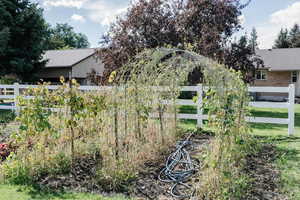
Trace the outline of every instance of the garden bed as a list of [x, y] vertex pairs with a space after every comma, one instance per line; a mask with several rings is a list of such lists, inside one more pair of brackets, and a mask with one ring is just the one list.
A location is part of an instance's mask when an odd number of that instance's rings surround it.
[[[55, 191], [67, 191], [84, 192], [100, 194], [106, 196], [110, 196], [117, 193], [121, 193], [127, 196], [136, 197], [140, 199], [171, 199], [172, 197], [170, 193], [170, 184], [159, 181], [158, 175], [165, 166], [166, 159], [169, 155], [169, 154], [175, 150], [175, 145], [165, 152], [164, 152], [157, 158], [146, 162], [137, 175], [136, 178], [123, 183], [117, 190], [110, 190], [109, 187], [105, 187], [105, 183], [99, 183], [99, 180], [96, 180], [97, 174], [97, 167], [101, 166], [101, 156], [95, 153], [94, 157], [81, 157], [81, 159], [76, 159], [74, 163], [73, 169], [65, 174], [57, 175], [52, 175], [46, 174], [38, 178], [36, 181], [40, 188]], [[198, 160], [202, 151], [208, 146], [211, 136], [204, 134], [195, 134], [190, 138], [191, 144], [187, 148], [188, 151], [193, 159]]]
[[[105, 183], [100, 183], [95, 179], [97, 170], [96, 169], [101, 163], [101, 158], [100, 154], [94, 154], [94, 156], [86, 156], [82, 155], [80, 159], [76, 159], [72, 170], [67, 172], [66, 174], [54, 175], [45, 174], [37, 179], [36, 182], [40, 188], [55, 191], [67, 191], [84, 192], [98, 194], [105, 196], [115, 195], [117, 193], [121, 193], [127, 196], [134, 197], [141, 199], [173, 199], [170, 193], [171, 184], [162, 182], [158, 179], [158, 175], [165, 166], [166, 158], [176, 149], [174, 144], [168, 151], [164, 152], [157, 158], [146, 162], [137, 175], [135, 179], [129, 180], [116, 190], [111, 190], [105, 186]], [[280, 172], [275, 167], [274, 162], [278, 157], [278, 153], [275, 146], [267, 144], [262, 146], [256, 154], [248, 155], [246, 161], [244, 173], [250, 177], [251, 181], [246, 199], [249, 200], [259, 199], [264, 200], [283, 200], [288, 199], [280, 192]], [[209, 134], [203, 133], [199, 134], [194, 134], [190, 140], [193, 143], [187, 149], [193, 159], [197, 160], [201, 157], [201, 153], [206, 150], [212, 138]], [[195, 175], [189, 183], [201, 181]]]
[[[134, 183], [134, 190], [133, 195], [146, 199], [173, 199], [170, 193], [170, 189], [173, 184], [161, 182], [158, 178], [158, 175], [165, 166], [166, 159], [169, 154], [164, 154], [160, 159], [147, 162], [145, 166], [144, 170], [139, 173], [138, 177]], [[201, 167], [201, 161], [199, 161], [200, 154], [207, 148], [212, 137], [208, 135], [204, 134], [200, 135], [201, 134], [196, 134], [191, 137], [191, 145], [186, 149], [190, 154], [192, 159], [197, 160], [200, 162]], [[175, 150], [173, 146], [170, 152], [172, 152]], [[191, 181], [186, 184], [191, 184]]]
[[287, 198], [281, 193], [280, 186], [280, 170], [276, 169], [274, 161], [278, 159], [278, 155], [279, 155], [275, 146], [270, 144], [266, 144], [261, 147], [257, 154], [249, 155], [246, 159], [246, 163], [245, 172], [251, 179], [251, 183], [249, 187], [248, 196], [244, 199], [251, 200], [257, 199], [264, 200], [286, 200]]

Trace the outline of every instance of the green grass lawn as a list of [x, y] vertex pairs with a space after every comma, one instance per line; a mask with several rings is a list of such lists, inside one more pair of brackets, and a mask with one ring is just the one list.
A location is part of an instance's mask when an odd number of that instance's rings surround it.
[[13, 120], [14, 120], [15, 116], [14, 112], [13, 112], [9, 110], [0, 110], [0, 124], [3, 123], [7, 123]]
[[[287, 131], [287, 125], [261, 124], [253, 124], [251, 125], [253, 129], [252, 134], [261, 137], [262, 142], [267, 142], [276, 144], [280, 153], [280, 158], [276, 162], [277, 165], [281, 172], [282, 180], [282, 191], [288, 194], [289, 200], [300, 200], [300, 105], [296, 105], [295, 120], [295, 135], [288, 138]], [[288, 118], [287, 109], [256, 109], [252, 112], [254, 116], [265, 117]]]
[[99, 195], [94, 194], [78, 193], [62, 193], [64, 192], [52, 193], [42, 192], [34, 189], [30, 187], [20, 186], [0, 185], [0, 200], [125, 200], [126, 198], [120, 196], [112, 197], [102, 197]]

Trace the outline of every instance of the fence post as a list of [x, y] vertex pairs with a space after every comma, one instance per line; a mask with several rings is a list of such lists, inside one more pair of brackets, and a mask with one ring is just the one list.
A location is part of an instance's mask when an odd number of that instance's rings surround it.
[[289, 120], [288, 129], [288, 135], [290, 136], [294, 134], [294, 128], [295, 112], [294, 108], [295, 100], [295, 86], [294, 84], [290, 84], [289, 87], [289, 99], [288, 116]]
[[203, 108], [202, 110], [203, 98], [202, 100], [203, 88], [201, 83], [198, 87], [197, 85], [197, 98], [198, 96], [197, 105], [197, 127], [200, 128], [203, 126]]
[[20, 112], [17, 101], [18, 101], [17, 99], [20, 94], [19, 87], [19, 83], [14, 83], [14, 98], [15, 112], [17, 116], [18, 116]]

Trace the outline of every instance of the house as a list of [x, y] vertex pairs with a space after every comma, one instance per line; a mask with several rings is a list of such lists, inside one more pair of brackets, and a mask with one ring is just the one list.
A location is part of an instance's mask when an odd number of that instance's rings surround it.
[[[254, 86], [265, 86], [282, 87], [286, 87], [291, 84], [295, 84], [295, 92], [296, 96], [300, 97], [300, 48], [291, 48], [287, 49], [273, 49], [257, 50], [256, 53], [264, 62], [264, 67], [257, 70], [255, 77]], [[284, 100], [287, 96], [286, 94], [275, 95], [271, 93], [260, 93], [256, 95], [258, 100], [269, 100], [280, 101]]]
[[45, 81], [49, 81], [53, 83], [58, 83], [61, 76], [65, 77], [67, 79], [70, 77], [75, 78], [79, 83], [83, 85], [87, 85], [91, 84], [88, 77], [91, 72], [94, 71], [99, 75], [103, 74], [104, 67], [103, 63], [98, 59], [96, 59], [95, 54], [95, 49], [91, 48], [86, 49], [81, 49], [59, 50], [51, 50], [46, 52], [43, 57], [43, 60], [47, 60], [46, 65], [37, 76]]

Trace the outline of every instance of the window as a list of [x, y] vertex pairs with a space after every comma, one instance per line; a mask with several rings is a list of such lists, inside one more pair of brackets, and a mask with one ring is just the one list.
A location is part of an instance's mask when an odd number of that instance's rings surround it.
[[298, 80], [298, 72], [294, 71], [291, 73], [291, 77], [292, 83], [296, 83]]
[[258, 70], [256, 73], [256, 80], [266, 80], [266, 74], [267, 74], [265, 70]]

